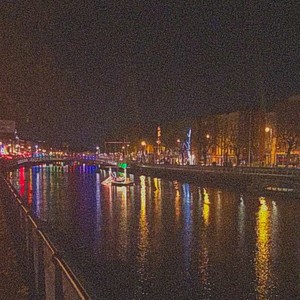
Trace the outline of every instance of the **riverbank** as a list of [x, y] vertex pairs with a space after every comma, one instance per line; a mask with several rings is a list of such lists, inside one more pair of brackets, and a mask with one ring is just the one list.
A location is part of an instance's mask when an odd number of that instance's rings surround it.
[[258, 192], [262, 194], [267, 193], [277, 194], [282, 193], [286, 195], [298, 198], [300, 197], [300, 169], [280, 168], [268, 168], [246, 167], [217, 167], [205, 166], [157, 165], [153, 165], [131, 164], [129, 172], [150, 176], [154, 176], [178, 179], [191, 182], [195, 182], [211, 186], [218, 186], [222, 187], [227, 186], [232, 188], [245, 190], [249, 192], [256, 193]]
[[0, 182], [0, 245], [1, 243], [0, 252], [0, 299], [16, 299], [20, 300], [25, 299], [30, 299], [29, 294], [29, 289], [24, 278], [19, 266], [13, 240], [7, 219], [8, 217], [5, 210], [5, 198], [4, 200], [5, 194], [4, 189], [3, 182]]

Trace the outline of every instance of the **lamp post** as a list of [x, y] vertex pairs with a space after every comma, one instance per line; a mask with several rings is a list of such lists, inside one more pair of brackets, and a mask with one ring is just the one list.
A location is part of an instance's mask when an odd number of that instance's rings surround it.
[[276, 163], [276, 139], [274, 136], [272, 127], [267, 126], [266, 128], [265, 126], [265, 131], [268, 135], [267, 146], [267, 150], [269, 154], [269, 165], [275, 165]]
[[[160, 153], [161, 155], [160, 146], [161, 142], [160, 139], [157, 139], [156, 144], [157, 142], [157, 150], [156, 154], [158, 162], [159, 165], [160, 163]], [[157, 164], [157, 161], [156, 162]]]
[[128, 160], [130, 158], [129, 147], [131, 145], [127, 144], [126, 147], [126, 154]]
[[209, 145], [210, 141], [209, 142], [210, 138], [210, 134], [208, 132], [206, 135], [206, 139], [205, 152], [204, 163], [206, 166], [208, 162], [208, 165], [210, 165], [210, 161], [207, 161], [207, 157], [209, 149]]
[[147, 142], [143, 141], [141, 143], [142, 148], [142, 152], [141, 161], [143, 164], [145, 161], [145, 155], [146, 143]]
[[181, 157], [181, 141], [178, 137], [177, 141], [178, 149], [178, 164], [181, 165], [182, 164]]
[[122, 155], [124, 161], [125, 159], [125, 147], [123, 144], [122, 149]]

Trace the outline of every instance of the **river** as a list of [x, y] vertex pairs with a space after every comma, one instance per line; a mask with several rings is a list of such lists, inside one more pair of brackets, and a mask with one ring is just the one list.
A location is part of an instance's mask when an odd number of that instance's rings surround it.
[[97, 167], [80, 165], [64, 166], [45, 165], [28, 168], [23, 167], [10, 174], [11, 181], [35, 215], [45, 222], [49, 235], [79, 278], [93, 299], [300, 299], [300, 203], [295, 199], [283, 197], [266, 197], [244, 193], [230, 189], [198, 185], [193, 183], [150, 177], [129, 175], [135, 182], [135, 186], [125, 187], [117, 187], [105, 186], [100, 183], [108, 176], [105, 171], [97, 171]]

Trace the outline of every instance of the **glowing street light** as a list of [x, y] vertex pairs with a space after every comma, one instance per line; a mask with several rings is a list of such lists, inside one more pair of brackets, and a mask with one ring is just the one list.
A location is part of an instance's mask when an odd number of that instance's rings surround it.
[[96, 156], [99, 156], [100, 152], [100, 147], [98, 146], [96, 146]]
[[146, 142], [144, 141], [141, 142], [142, 150], [142, 163], [145, 162], [145, 156]]
[[[276, 160], [276, 138], [274, 138], [273, 133], [272, 127], [266, 126], [265, 129], [265, 131], [268, 135], [268, 145], [267, 149], [269, 153], [270, 157], [269, 164], [274, 164], [275, 166]], [[266, 158], [267, 160], [267, 157]]]
[[122, 148], [122, 155], [124, 161], [125, 158], [125, 145], [123, 145]]
[[267, 132], [268, 134], [268, 132], [272, 133], [272, 128], [271, 128], [267, 126], [266, 128], [265, 126], [265, 132]]

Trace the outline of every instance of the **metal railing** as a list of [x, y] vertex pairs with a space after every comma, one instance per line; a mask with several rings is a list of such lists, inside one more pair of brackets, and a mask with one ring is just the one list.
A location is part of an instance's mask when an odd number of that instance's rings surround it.
[[64, 162], [84, 162], [82, 163], [89, 162], [101, 165], [117, 165], [117, 162], [112, 160], [109, 158], [92, 158], [84, 157], [86, 158], [66, 157], [62, 157], [58, 158], [54, 157], [29, 157], [27, 158], [22, 158], [3, 161], [1, 162], [0, 167], [0, 171], [2, 167], [3, 171], [5, 171], [12, 168], [16, 168], [20, 166], [28, 163], [35, 164], [47, 163]]
[[279, 175], [286, 176], [290, 175], [295, 176], [300, 178], [300, 169], [294, 168], [274, 168], [252, 167], [234, 167], [214, 166], [210, 166], [188, 165], [149, 165], [150, 164], [144, 165], [140, 164], [139, 167], [144, 168], [162, 170], [172, 170], [185, 171], [189, 170], [197, 172], [203, 172], [224, 173], [243, 174], [247, 174], [251, 175], [252, 174]]
[[9, 217], [10, 227], [13, 232], [17, 254], [21, 258], [20, 263], [22, 268], [27, 276], [31, 300], [32, 299], [91, 299], [90, 297], [63, 258], [59, 256], [58, 252], [39, 224], [39, 221], [33, 217], [28, 209], [23, 203], [22, 199], [12, 185], [4, 178], [0, 178], [5, 188], [5, 203]]

